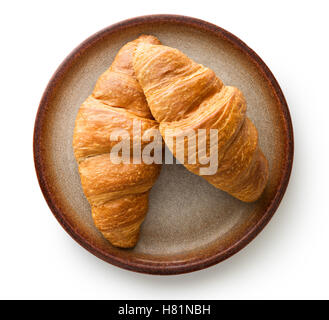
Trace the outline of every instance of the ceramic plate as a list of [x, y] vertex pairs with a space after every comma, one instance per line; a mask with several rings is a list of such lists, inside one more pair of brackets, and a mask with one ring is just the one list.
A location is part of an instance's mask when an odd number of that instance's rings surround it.
[[[215, 264], [229, 257], [247, 245], [265, 226], [276, 210], [285, 192], [291, 171], [293, 155], [293, 135], [289, 111], [283, 94], [272, 73], [256, 53], [234, 35], [210, 23], [189, 17], [168, 15], [154, 15], [135, 18], [118, 23], [98, 32], [79, 45], [62, 63], [50, 81], [42, 98], [36, 118], [34, 136], [34, 155], [36, 169], [40, 185], [48, 205], [64, 229], [79, 243], [96, 256], [112, 264], [133, 271], [156, 274], [174, 274], [195, 271]], [[270, 169], [269, 182], [261, 198], [256, 203], [244, 203], [215, 188], [203, 179], [189, 172], [181, 165], [164, 165], [160, 176], [150, 194], [149, 212], [141, 229], [139, 242], [134, 249], [119, 249], [110, 245], [95, 227], [91, 217], [89, 205], [83, 194], [72, 147], [72, 138], [75, 118], [80, 105], [91, 92], [97, 79], [110, 65], [116, 53], [125, 43], [134, 39], [143, 33], [155, 35], [166, 45], [180, 49], [194, 60], [213, 69], [226, 85], [236, 86], [244, 93], [248, 106], [247, 113], [258, 129], [260, 145], [268, 160]]]

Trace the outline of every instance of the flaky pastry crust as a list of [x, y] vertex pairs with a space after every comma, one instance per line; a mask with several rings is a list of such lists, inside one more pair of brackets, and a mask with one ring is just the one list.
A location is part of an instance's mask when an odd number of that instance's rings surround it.
[[142, 90], [135, 77], [132, 62], [133, 52], [139, 43], [161, 44], [156, 37], [143, 35], [123, 46], [116, 56], [110, 68], [100, 76], [92, 93], [80, 107], [76, 119], [73, 137], [73, 147], [76, 160], [78, 165], [81, 182], [84, 193], [90, 204], [94, 223], [104, 236], [108, 240], [115, 246], [126, 248], [133, 247], [137, 243], [140, 227], [147, 212], [149, 191], [157, 179], [161, 166], [156, 164], [112, 163], [109, 152], [117, 141], [111, 141], [110, 136], [115, 130], [122, 129], [129, 133], [131, 142], [133, 138], [133, 120], [140, 120], [142, 133], [148, 129], [158, 129], [158, 124], [152, 117]]
[[[227, 192], [242, 201], [249, 202], [257, 200], [265, 188], [268, 178], [268, 162], [259, 147], [257, 130], [246, 114], [247, 104], [241, 91], [235, 87], [225, 86], [212, 70], [195, 62], [178, 50], [162, 45], [140, 43], [134, 53], [133, 64], [137, 79], [143, 90], [153, 116], [160, 124], [160, 131], [166, 143], [170, 138], [182, 136], [184, 140], [184, 148], [187, 149], [188, 135], [191, 130], [206, 129], [206, 136], [207, 156], [211, 155], [211, 148], [218, 147], [218, 169], [214, 174], [202, 176], [216, 187]], [[189, 164], [186, 158], [189, 152], [185, 152], [184, 158], [180, 159], [188, 170], [196, 174], [200, 174], [200, 168], [206, 166], [197, 159], [196, 164]], [[210, 129], [217, 129], [218, 141], [217, 145], [210, 145]], [[168, 146], [175, 156], [178, 157], [177, 144], [174, 138], [174, 143]], [[194, 150], [198, 153], [199, 145], [195, 142]], [[196, 141], [202, 137], [198, 134]]]

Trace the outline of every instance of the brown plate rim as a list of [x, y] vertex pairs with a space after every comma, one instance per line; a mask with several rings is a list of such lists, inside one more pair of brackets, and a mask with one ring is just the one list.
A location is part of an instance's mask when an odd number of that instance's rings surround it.
[[[293, 129], [289, 109], [281, 88], [271, 71], [257, 54], [242, 41], [234, 35], [220, 27], [208, 22], [188, 16], [164, 14], [156, 14], [137, 17], [125, 20], [105, 28], [89, 37], [71, 52], [60, 65], [48, 83], [40, 102], [35, 121], [33, 141], [34, 163], [40, 187], [49, 207], [56, 218], [69, 235], [87, 250], [104, 261], [125, 269], [142, 273], [166, 275], [185, 273], [200, 270], [218, 263], [228, 258], [239, 251], [255, 238], [270, 220], [277, 209], [287, 188], [292, 168], [294, 149]], [[275, 95], [279, 102], [286, 125], [286, 157], [282, 171], [282, 177], [274, 197], [266, 209], [261, 219], [245, 234], [228, 248], [209, 256], [182, 262], [142, 263], [128, 260], [106, 252], [97, 247], [82, 236], [69, 222], [56, 202], [56, 198], [49, 189], [47, 180], [46, 167], [42, 160], [42, 136], [41, 131], [48, 103], [53, 92], [63, 76], [75, 60], [89, 47], [109, 34], [146, 23], [174, 23], [192, 27], [212, 34], [228, 41], [238, 49], [244, 52], [256, 66], [270, 84]]]

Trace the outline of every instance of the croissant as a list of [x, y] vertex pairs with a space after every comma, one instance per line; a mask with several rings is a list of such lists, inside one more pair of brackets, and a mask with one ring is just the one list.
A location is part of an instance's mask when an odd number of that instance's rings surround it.
[[74, 154], [77, 162], [82, 186], [85, 195], [91, 206], [91, 210], [94, 223], [104, 236], [108, 240], [115, 246], [126, 248], [135, 246], [138, 239], [140, 226], [144, 219], [148, 208], [148, 200], [149, 192], [156, 180], [161, 167], [157, 164], [152, 164], [112, 161], [109, 154], [113, 146], [119, 142], [110, 140], [110, 135], [117, 130], [123, 129], [130, 134], [126, 139], [132, 139], [134, 134], [133, 127], [134, 121], [140, 121], [142, 134], [149, 129], [158, 129], [158, 124], [152, 117], [142, 90], [135, 77], [132, 62], [132, 55], [138, 44], [144, 43], [159, 44], [159, 40], [155, 37], [142, 35], [137, 39], [124, 45], [116, 56], [110, 68], [100, 76], [91, 95], [84, 101], [79, 110], [76, 118], [73, 139]]
[[[231, 86], [224, 86], [222, 82], [213, 71], [195, 62], [178, 50], [163, 45], [140, 43], [134, 52], [133, 65], [137, 79], [143, 90], [153, 117], [160, 123], [159, 130], [170, 150], [187, 169], [196, 174], [200, 175], [213, 185], [218, 188], [245, 202], [252, 202], [259, 198], [265, 188], [268, 178], [268, 162], [259, 147], [257, 130], [253, 124], [246, 116], [246, 101], [240, 90]], [[187, 151], [187, 137], [191, 131], [198, 133], [198, 129], [204, 129], [206, 133], [203, 138], [200, 133], [196, 134], [196, 140], [205, 142], [201, 146], [191, 143], [192, 148], [196, 154], [207, 146], [206, 156], [210, 157], [212, 149], [217, 149], [216, 157], [217, 166], [215, 171], [211, 174], [202, 174], [200, 169], [204, 168], [206, 164], [198, 158], [195, 162], [189, 163], [185, 152], [178, 158], [178, 151]], [[216, 143], [211, 142], [211, 133], [216, 131], [217, 139]], [[177, 137], [183, 137], [183, 146], [177, 144]], [[167, 141], [172, 141], [174, 136], [176, 141], [170, 145]]]

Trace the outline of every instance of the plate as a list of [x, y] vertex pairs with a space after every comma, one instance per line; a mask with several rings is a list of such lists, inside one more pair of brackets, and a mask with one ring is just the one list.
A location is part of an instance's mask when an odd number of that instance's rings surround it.
[[[91, 36], [76, 48], [59, 67], [51, 79], [43, 95], [36, 118], [34, 133], [34, 160], [40, 187], [51, 210], [64, 229], [80, 244], [96, 256], [114, 265], [134, 271], [153, 274], [175, 274], [195, 271], [215, 264], [231, 256], [249, 243], [263, 228], [274, 214], [286, 190], [292, 166], [293, 154], [293, 132], [288, 107], [279, 85], [270, 70], [256, 53], [235, 36], [219, 27], [204, 21], [189, 17], [173, 15], [153, 15], [134, 18], [112, 25]], [[203, 179], [189, 172], [180, 164], [164, 165], [159, 178], [151, 191], [148, 215], [141, 228], [140, 239], [136, 247], [128, 250], [113, 247], [102, 236], [93, 224], [88, 203], [83, 194], [72, 147], [72, 138], [75, 118], [80, 105], [91, 92], [97, 79], [110, 65], [116, 53], [125, 43], [134, 39], [143, 33], [155, 35], [166, 45], [180, 49], [194, 60], [213, 69], [226, 85], [236, 86], [245, 94], [248, 107], [247, 113], [258, 129], [260, 145], [269, 162], [270, 173], [269, 182], [261, 198], [252, 204], [244, 203], [215, 188]]]

